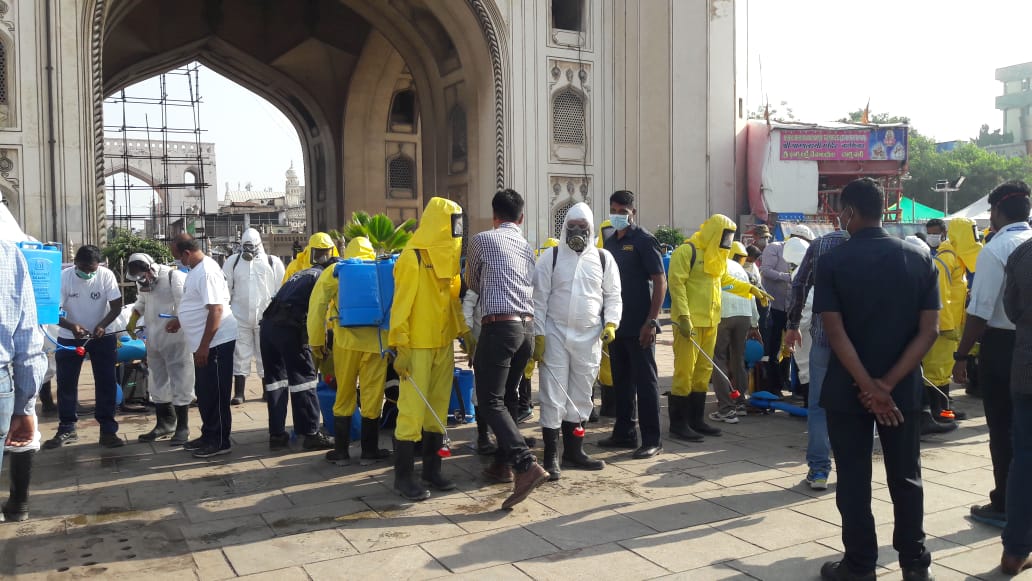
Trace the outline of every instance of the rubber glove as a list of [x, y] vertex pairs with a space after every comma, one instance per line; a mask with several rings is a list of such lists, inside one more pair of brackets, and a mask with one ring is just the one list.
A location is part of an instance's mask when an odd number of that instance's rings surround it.
[[136, 331], [137, 325], [140, 315], [137, 311], [133, 310], [128, 321], [126, 329], [127, 332], [130, 337], [135, 340], [137, 337]]
[[477, 346], [477, 341], [471, 330], [466, 332], [461, 335], [465, 352], [471, 360], [475, 357], [475, 353]]
[[545, 348], [545, 336], [541, 335], [535, 336], [534, 347], [532, 356], [532, 360], [540, 363], [543, 359]]
[[393, 365], [395, 370], [401, 379], [408, 379], [411, 375], [411, 366], [412, 356], [411, 349], [407, 347], [397, 347]]
[[535, 360], [531, 359], [527, 364], [524, 371], [524, 379], [531, 380], [536, 364]]
[[318, 369], [320, 368], [322, 363], [325, 359], [327, 351], [325, 345], [312, 345], [310, 347], [315, 367]]
[[607, 345], [615, 340], [616, 324], [611, 322], [605, 325], [601, 335], [601, 338], [603, 345]]
[[754, 297], [759, 300], [761, 306], [768, 306], [769, 302], [774, 298], [769, 294], [762, 289], [753, 285], [750, 289], [750, 294]]
[[681, 315], [678, 319], [677, 326], [678, 324], [678, 330], [681, 335], [686, 338], [690, 338], [692, 336], [693, 326], [689, 315]]

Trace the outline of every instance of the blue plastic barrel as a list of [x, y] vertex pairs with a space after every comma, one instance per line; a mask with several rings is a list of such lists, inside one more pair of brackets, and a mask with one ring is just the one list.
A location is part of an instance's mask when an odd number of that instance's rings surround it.
[[117, 355], [117, 361], [123, 363], [144, 359], [146, 356], [146, 347], [144, 343], [141, 339], [133, 339], [126, 337], [120, 337], [118, 341]]
[[375, 326], [385, 329], [389, 326], [390, 310], [394, 292], [394, 278], [393, 274], [395, 259], [392, 257], [373, 261], [366, 261], [359, 259], [347, 259], [337, 263], [334, 274], [339, 280], [338, 301], [338, 324], [343, 327]]
[[58, 324], [60, 315], [62, 256], [60, 248], [35, 242], [19, 242], [18, 245], [26, 260], [36, 301], [38, 323], [43, 324]]
[[[666, 276], [669, 277], [669, 271], [670, 263], [672, 252], [667, 252], [662, 257], [664, 269]], [[664, 309], [671, 309], [671, 299], [669, 291], [669, 283], [662, 307]]]
[[[320, 379], [316, 391], [320, 407], [325, 430], [331, 436], [336, 436], [335, 432], [333, 410], [336, 398], [336, 389], [331, 385]], [[352, 416], [351, 427], [349, 436], [351, 440], [359, 440], [361, 436], [361, 422], [362, 418], [360, 408], [356, 404], [356, 408]]]

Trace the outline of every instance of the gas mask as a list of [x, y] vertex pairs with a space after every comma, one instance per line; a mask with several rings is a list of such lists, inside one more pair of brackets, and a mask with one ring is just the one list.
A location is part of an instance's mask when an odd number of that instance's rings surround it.
[[577, 253], [581, 253], [588, 245], [589, 229], [585, 227], [573, 226], [568, 226], [566, 230], [566, 245], [572, 250]]
[[253, 260], [257, 252], [256, 246], [252, 243], [248, 242], [242, 245], [241, 256], [245, 261], [249, 261]]
[[732, 246], [734, 239], [735, 230], [731, 229], [725, 229], [722, 234], [719, 246], [721, 249], [730, 250]]
[[937, 248], [941, 244], [942, 240], [942, 234], [927, 234], [927, 244], [932, 248]]
[[314, 265], [321, 266], [329, 263], [332, 257], [330, 249], [312, 249], [311, 254], [311, 263]]
[[463, 220], [463, 213], [455, 213], [451, 215], [451, 233], [453, 238], [462, 238], [464, 233]]
[[151, 292], [154, 288], [157, 279], [152, 271], [148, 270], [137, 277], [136, 280], [139, 292]]

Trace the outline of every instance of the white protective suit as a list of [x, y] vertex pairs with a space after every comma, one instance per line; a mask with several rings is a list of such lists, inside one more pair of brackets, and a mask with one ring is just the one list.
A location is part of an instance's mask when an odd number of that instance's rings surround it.
[[[622, 314], [621, 284], [618, 268], [613, 256], [606, 251], [595, 247], [593, 214], [587, 204], [577, 203], [567, 213], [558, 247], [543, 251], [537, 261], [534, 286], [535, 335], [545, 335], [545, 349], [540, 372], [540, 423], [543, 428], [558, 429], [563, 421], [580, 422], [587, 420], [592, 408], [592, 386], [599, 371], [602, 354], [601, 334], [606, 323], [619, 324]], [[589, 227], [587, 247], [580, 253], [574, 252], [566, 242], [568, 221], [584, 219]]]
[[254, 244], [254, 254], [251, 260], [245, 259], [243, 250], [227, 258], [223, 266], [230, 292], [232, 312], [238, 324], [238, 335], [234, 353], [233, 376], [250, 376], [252, 359], [254, 359], [259, 378], [264, 376], [260, 350], [259, 325], [263, 313], [282, 284], [285, 268], [281, 260], [277, 257], [266, 254], [262, 246], [260, 234], [254, 228], [248, 228], [241, 237], [241, 245]]
[[189, 405], [194, 398], [194, 364], [192, 352], [188, 347], [185, 332], [168, 333], [165, 328], [170, 319], [160, 318], [161, 314], [177, 314], [184, 290], [186, 275], [174, 267], [154, 264], [150, 267], [155, 273], [155, 281], [153, 289], [147, 292], [139, 292], [133, 310], [142, 316], [146, 335], [149, 397], [152, 402], [180, 406]]

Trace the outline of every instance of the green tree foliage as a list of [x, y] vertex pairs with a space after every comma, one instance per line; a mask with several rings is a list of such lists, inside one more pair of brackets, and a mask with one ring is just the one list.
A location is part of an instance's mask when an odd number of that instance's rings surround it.
[[371, 215], [364, 212], [355, 212], [352, 216], [352, 220], [343, 227], [341, 231], [334, 230], [329, 233], [339, 244], [344, 245], [353, 238], [361, 236], [369, 239], [374, 249], [378, 255], [391, 254], [400, 251], [408, 242], [416, 228], [418, 222], [413, 219], [408, 220], [397, 226], [386, 214]]
[[684, 235], [678, 228], [666, 226], [659, 226], [653, 233], [654, 235], [661, 244], [669, 245], [670, 247], [675, 248], [683, 243], [685, 239]]
[[[910, 121], [908, 117], [898, 116], [887, 113], [875, 113], [869, 115], [869, 122], [873, 124], [909, 124]], [[851, 112], [845, 117], [838, 119], [838, 122], [847, 123], [859, 123], [862, 121], [864, 109], [861, 108]]]
[[[164, 242], [140, 236], [127, 229], [119, 228], [112, 228], [110, 232], [107, 245], [102, 249], [102, 253], [111, 269], [115, 274], [119, 281], [125, 281], [125, 270], [128, 259], [134, 253], [145, 253], [151, 256], [157, 263], [170, 264], [174, 261], [169, 248]], [[127, 285], [124, 291], [126, 303], [135, 302], [136, 290], [134, 285]]]

